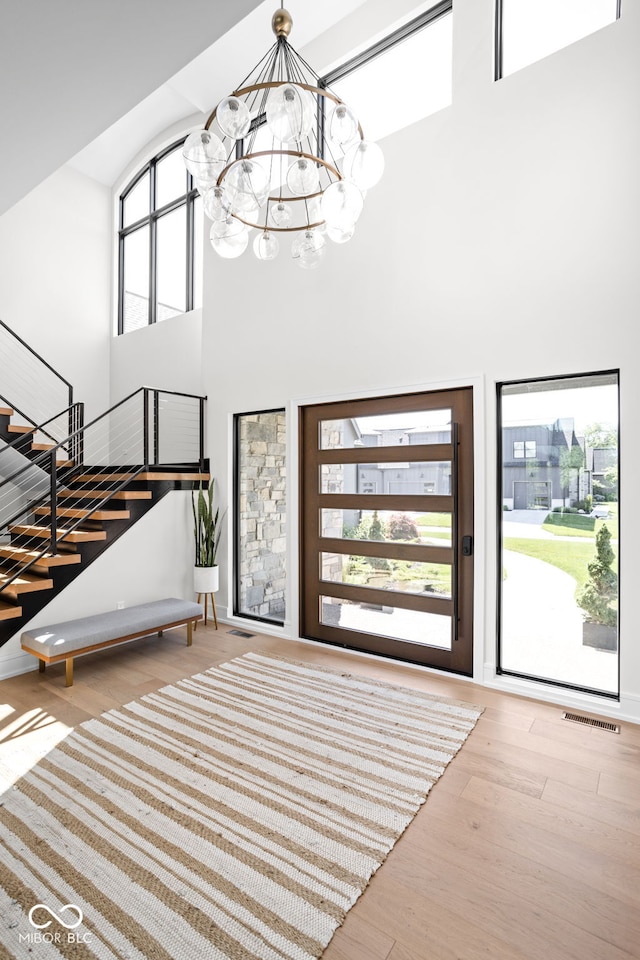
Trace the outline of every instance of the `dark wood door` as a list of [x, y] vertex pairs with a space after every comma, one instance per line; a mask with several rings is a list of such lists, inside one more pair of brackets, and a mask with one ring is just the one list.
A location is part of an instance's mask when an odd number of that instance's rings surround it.
[[461, 389], [307, 406], [301, 416], [301, 636], [471, 675], [473, 651], [473, 459], [472, 388]]

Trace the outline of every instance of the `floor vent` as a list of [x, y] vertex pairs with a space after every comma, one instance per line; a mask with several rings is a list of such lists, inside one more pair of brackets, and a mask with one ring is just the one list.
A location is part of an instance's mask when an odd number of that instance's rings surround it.
[[614, 733], [619, 734], [621, 729], [619, 725], [612, 722], [590, 717], [567, 712], [563, 712], [563, 719], [604, 730]]
[[232, 635], [247, 639], [255, 636], [254, 634], [247, 632], [235, 629], [227, 631], [231, 635]]

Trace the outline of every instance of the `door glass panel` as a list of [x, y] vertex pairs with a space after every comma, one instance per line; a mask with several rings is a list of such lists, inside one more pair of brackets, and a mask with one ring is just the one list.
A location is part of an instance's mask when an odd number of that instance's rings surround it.
[[452, 518], [450, 513], [429, 513], [358, 510], [339, 510], [322, 508], [321, 512], [321, 536], [346, 540], [367, 541], [386, 540], [401, 543], [419, 543], [435, 546], [450, 547]]
[[450, 616], [404, 609], [390, 605], [371, 604], [334, 598], [330, 596], [321, 596], [320, 622], [325, 625], [343, 629], [369, 633], [378, 636], [447, 649], [451, 649], [451, 621]]
[[366, 447], [451, 443], [451, 409], [412, 411], [405, 413], [320, 421], [320, 449], [346, 449]]
[[613, 695], [618, 693], [618, 386], [616, 372], [579, 377], [501, 385], [500, 391], [502, 478], [502, 568], [500, 654], [502, 671]]
[[320, 469], [321, 493], [346, 493], [374, 495], [451, 495], [451, 461], [431, 461], [429, 462], [412, 462], [353, 464], [322, 464]]
[[465, 550], [473, 535], [473, 391], [469, 388], [311, 405], [302, 409], [301, 622], [301, 635], [467, 674], [471, 674], [473, 643], [473, 550]]
[[351, 584], [390, 591], [399, 591], [424, 595], [451, 596], [451, 565], [371, 557], [359, 555], [348, 555], [324, 552], [320, 555], [321, 569], [321, 579], [325, 581]]

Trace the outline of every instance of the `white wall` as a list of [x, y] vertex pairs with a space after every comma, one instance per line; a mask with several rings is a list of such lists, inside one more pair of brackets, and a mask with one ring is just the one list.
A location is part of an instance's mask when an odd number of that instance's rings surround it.
[[[502, 380], [621, 368], [622, 492], [631, 499], [640, 467], [635, 420], [639, 404], [640, 366], [635, 342], [638, 295], [638, 157], [640, 101], [640, 11], [627, 3], [621, 21], [498, 83], [492, 81], [492, 0], [456, 0], [454, 15], [454, 106], [383, 141], [387, 167], [383, 182], [369, 193], [355, 239], [346, 246], [332, 248], [318, 272], [302, 272], [282, 254], [276, 263], [258, 263], [250, 252], [238, 261], [222, 261], [206, 251], [202, 355], [225, 357], [204, 370], [204, 387], [209, 396], [209, 439], [223, 500], [230, 499], [229, 416], [234, 412], [288, 405], [301, 398], [340, 397], [447, 382], [475, 382], [480, 401], [476, 443], [482, 498], [477, 504], [479, 540], [478, 569], [485, 574], [476, 629], [483, 665], [476, 679], [493, 682], [495, 659], [496, 510], [495, 383]], [[640, 521], [628, 505], [622, 535], [621, 632], [622, 712], [640, 718], [640, 648], [635, 641], [633, 601], [638, 561], [625, 545], [634, 542]], [[222, 582], [221, 602], [229, 585]]]
[[202, 355], [202, 310], [194, 310], [182, 316], [166, 320], [119, 337], [113, 337], [111, 341], [111, 396], [113, 404], [142, 386], [201, 395], [205, 394], [202, 381], [202, 365], [216, 364], [216, 352], [209, 359]]
[[[188, 318], [122, 338], [111, 350], [114, 399], [132, 387], [135, 372], [157, 382], [168, 374], [181, 388], [208, 394], [209, 450], [223, 503], [231, 499], [231, 414], [283, 406], [295, 413], [298, 402], [467, 383], [476, 391], [477, 525], [477, 680], [496, 684], [495, 673], [496, 381], [621, 368], [621, 404], [623, 528], [621, 539], [621, 714], [640, 719], [640, 646], [635, 641], [633, 598], [639, 560], [626, 548], [639, 534], [640, 519], [631, 506], [640, 466], [635, 420], [640, 400], [640, 369], [635, 334], [639, 288], [637, 215], [640, 95], [640, 8], [625, 3], [621, 21], [498, 83], [493, 82], [493, 0], [456, 0], [454, 12], [454, 105], [383, 141], [387, 167], [383, 182], [369, 193], [354, 241], [331, 249], [318, 272], [302, 272], [283, 252], [276, 263], [258, 263], [249, 251], [240, 261], [222, 261], [206, 249], [202, 339]], [[371, 0], [363, 9], [372, 30], [379, 30], [381, 0]], [[289, 494], [292, 529], [297, 512], [294, 468]], [[290, 580], [295, 585], [295, 535], [291, 535]], [[230, 585], [223, 569], [220, 605], [230, 596]], [[548, 698], [553, 692], [522, 685], [522, 689]], [[327, 35], [318, 42], [318, 50], [334, 49]], [[297, 430], [290, 420], [293, 456]], [[287, 632], [296, 633], [295, 609]]]
[[74, 386], [74, 400], [85, 401], [87, 417], [93, 417], [106, 409], [109, 397], [110, 285], [109, 265], [111, 261], [111, 195], [108, 189], [68, 167], [63, 167], [36, 188], [0, 218], [0, 317]]
[[[193, 545], [190, 494], [185, 491], [173, 491], [168, 494], [113, 544], [103, 556], [99, 557], [37, 615], [21, 629], [27, 629], [116, 609], [117, 601], [124, 601], [125, 606], [171, 597], [194, 599], [193, 584]], [[38, 668], [34, 657], [21, 651], [18, 634], [0, 648], [0, 679]]]

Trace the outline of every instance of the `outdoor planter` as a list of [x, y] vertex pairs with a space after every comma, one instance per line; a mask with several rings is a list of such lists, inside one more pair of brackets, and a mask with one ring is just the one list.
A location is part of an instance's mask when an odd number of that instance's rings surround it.
[[618, 646], [617, 637], [617, 627], [594, 622], [583, 621], [583, 645], [593, 647], [598, 649], [616, 651]]

